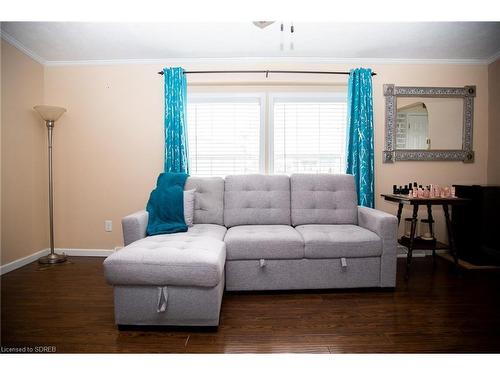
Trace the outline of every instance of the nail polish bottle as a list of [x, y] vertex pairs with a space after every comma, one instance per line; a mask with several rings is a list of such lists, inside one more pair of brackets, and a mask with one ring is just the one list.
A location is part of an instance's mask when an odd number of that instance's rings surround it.
[[427, 198], [425, 199], [429, 198], [430, 194], [428, 187], [425, 187], [423, 194], [424, 192], [424, 198]]

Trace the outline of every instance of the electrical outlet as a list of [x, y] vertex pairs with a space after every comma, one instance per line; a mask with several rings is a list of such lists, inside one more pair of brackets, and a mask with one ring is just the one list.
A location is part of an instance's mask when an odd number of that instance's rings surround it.
[[106, 233], [107, 232], [112, 232], [112, 220], [105, 220], [104, 225]]

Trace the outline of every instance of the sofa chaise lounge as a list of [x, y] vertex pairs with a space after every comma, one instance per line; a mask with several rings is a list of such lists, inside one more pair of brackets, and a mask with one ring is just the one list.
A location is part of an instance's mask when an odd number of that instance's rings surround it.
[[125, 247], [106, 258], [104, 265], [106, 279], [114, 288], [115, 320], [117, 325], [167, 325], [218, 326], [223, 291], [382, 287], [396, 287], [396, 267], [397, 217], [381, 211], [358, 206], [354, 180], [351, 175], [313, 174], [294, 174], [290, 176], [280, 175], [237, 175], [220, 178], [188, 177], [184, 190], [196, 189], [195, 198], [194, 225], [183, 233], [146, 236], [148, 214], [145, 210], [125, 217], [122, 221]]

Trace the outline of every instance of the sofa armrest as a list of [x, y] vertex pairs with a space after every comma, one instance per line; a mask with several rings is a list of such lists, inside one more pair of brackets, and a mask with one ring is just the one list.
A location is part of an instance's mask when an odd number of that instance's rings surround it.
[[358, 206], [358, 225], [375, 233], [382, 239], [392, 240], [397, 241], [397, 232], [398, 228], [397, 217], [386, 212], [362, 206]]
[[397, 249], [398, 224], [397, 217], [382, 211], [366, 207], [358, 206], [358, 225], [375, 233], [382, 239], [382, 244], [383, 246], [381, 260], [381, 287], [395, 287], [396, 283]]
[[131, 243], [146, 237], [146, 232], [148, 221], [149, 216], [148, 211], [142, 210], [122, 218], [122, 225], [124, 241], [124, 245], [126, 246]]

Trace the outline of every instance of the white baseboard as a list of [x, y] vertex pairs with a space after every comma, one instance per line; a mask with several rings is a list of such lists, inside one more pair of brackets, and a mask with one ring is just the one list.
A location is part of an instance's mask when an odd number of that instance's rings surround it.
[[70, 249], [58, 248], [54, 250], [57, 253], [64, 253], [69, 256], [83, 256], [102, 257], [106, 257], [110, 255], [115, 251], [111, 249]]
[[[50, 253], [50, 250], [47, 248], [34, 253], [1, 266], [0, 267], [0, 275], [3, 275], [37, 260], [37, 259]], [[101, 257], [106, 257], [110, 255], [115, 251], [119, 250], [120, 246], [113, 249], [77, 249], [59, 248], [55, 249], [56, 253], [64, 253], [69, 256], [78, 256]], [[432, 250], [414, 250], [412, 256], [416, 258], [421, 257], [432, 255]], [[398, 251], [397, 258], [406, 258], [407, 255], [406, 248], [398, 247]], [[443, 253], [447, 250], [437, 250], [436, 253]]]
[[[50, 254], [50, 249], [46, 248], [25, 257], [15, 260], [4, 265], [0, 266], [0, 275], [3, 275], [14, 270], [24, 266], [37, 260], [41, 257]], [[64, 253], [69, 256], [80, 256], [103, 257], [107, 257], [119, 248], [115, 248], [115, 250], [109, 249], [76, 249], [60, 248], [56, 248], [55, 251], [57, 253]]]
[[15, 260], [4, 265], [0, 266], [0, 275], [3, 275], [9, 272], [19, 268], [25, 265], [37, 260], [37, 259], [50, 253], [50, 249], [44, 249], [39, 251], [25, 257]]

